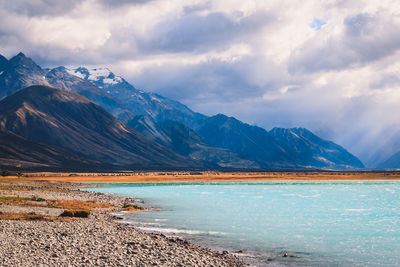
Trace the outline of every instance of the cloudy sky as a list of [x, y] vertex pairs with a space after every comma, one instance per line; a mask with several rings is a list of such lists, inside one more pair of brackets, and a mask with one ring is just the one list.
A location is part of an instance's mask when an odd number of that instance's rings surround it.
[[400, 1], [342, 0], [309, 0], [301, 1], [271, 0], [267, 1], [215, 0], [79, 0], [66, 1], [45, 0], [0, 0], [0, 53], [8, 57], [22, 51], [43, 66], [105, 66], [124, 77], [138, 88], [158, 93], [183, 102], [196, 111], [210, 115], [223, 113], [269, 129], [275, 126], [284, 127], [307, 127], [322, 136], [343, 145], [364, 160], [386, 139], [397, 129], [400, 97]]

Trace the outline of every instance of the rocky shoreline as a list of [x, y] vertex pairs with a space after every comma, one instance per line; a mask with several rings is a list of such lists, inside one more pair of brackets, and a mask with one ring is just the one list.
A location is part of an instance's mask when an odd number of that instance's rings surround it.
[[[135, 207], [135, 199], [78, 190], [81, 184], [39, 181], [19, 181], [11, 180], [0, 182], [0, 260], [1, 266], [167, 266], [244, 266], [243, 262], [226, 252], [222, 253], [199, 247], [179, 238], [172, 238], [157, 234], [145, 233], [129, 226], [115, 221], [110, 213], [120, 211], [127, 207]], [[78, 208], [78, 204], [91, 209], [88, 218], [59, 217], [69, 207]]]

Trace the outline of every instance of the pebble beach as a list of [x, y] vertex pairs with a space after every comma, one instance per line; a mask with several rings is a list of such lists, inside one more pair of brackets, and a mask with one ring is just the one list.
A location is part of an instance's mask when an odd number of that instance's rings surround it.
[[[108, 195], [99, 193], [79, 191], [81, 184], [56, 182], [36, 181], [18, 181], [11, 180], [0, 182], [0, 248], [0, 266], [7, 266], [244, 266], [242, 262], [230, 253], [216, 251], [196, 246], [178, 237], [171, 237], [158, 234], [142, 232], [118, 221], [111, 213], [120, 211], [127, 207], [135, 207], [136, 199]], [[61, 216], [70, 204], [93, 205], [87, 218], [83, 218], [70, 216], [66, 217]]]

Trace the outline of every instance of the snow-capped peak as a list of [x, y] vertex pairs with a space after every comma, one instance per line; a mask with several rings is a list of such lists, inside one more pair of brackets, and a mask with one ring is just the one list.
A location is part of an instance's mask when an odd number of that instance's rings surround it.
[[98, 68], [88, 69], [84, 67], [78, 67], [80, 68], [72, 69], [67, 69], [68, 73], [89, 81], [93, 83], [102, 88], [107, 86], [108, 85], [115, 85], [123, 82], [123, 81], [122, 77], [114, 75], [108, 68]]

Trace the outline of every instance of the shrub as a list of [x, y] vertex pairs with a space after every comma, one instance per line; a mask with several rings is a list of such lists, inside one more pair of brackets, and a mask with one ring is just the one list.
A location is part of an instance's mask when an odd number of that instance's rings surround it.
[[72, 217], [87, 218], [89, 216], [90, 212], [86, 210], [66, 210], [59, 216], [64, 217]]
[[34, 196], [29, 199], [32, 201], [40, 202], [45, 201], [45, 199], [37, 196]]
[[0, 175], [4, 177], [8, 176], [12, 176], [13, 174], [13, 173], [9, 171], [4, 169], [5, 170], [1, 170], [0, 173]]
[[123, 210], [126, 211], [132, 211], [143, 210], [144, 208], [140, 206], [134, 204], [126, 203], [123, 206]]

